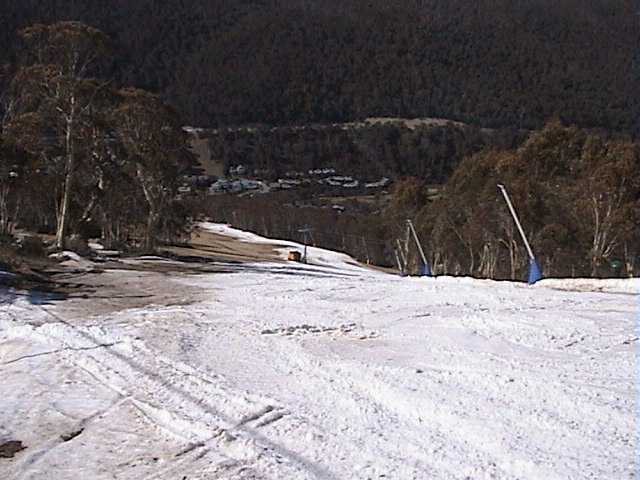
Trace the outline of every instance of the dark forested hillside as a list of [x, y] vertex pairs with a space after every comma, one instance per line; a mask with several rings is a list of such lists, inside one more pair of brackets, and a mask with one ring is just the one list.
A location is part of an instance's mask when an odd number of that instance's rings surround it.
[[29, 24], [76, 18], [98, 27], [112, 37], [117, 56], [113, 69], [123, 83], [159, 91], [183, 113], [187, 122], [205, 126], [235, 125], [251, 123], [290, 124], [351, 121], [373, 116], [416, 117], [442, 117], [490, 127], [538, 128], [551, 116], [582, 126], [640, 134], [638, 93], [640, 89], [639, 20], [630, 1], [584, 0], [446, 0], [354, 0], [347, 2], [335, 0], [138, 0], [134, 2], [122, 0], [4, 0], [0, 12], [0, 66], [17, 58], [16, 30]]
[[274, 127], [203, 130], [198, 135], [207, 139], [211, 153], [211, 160], [223, 165], [225, 173], [232, 167], [242, 165], [249, 174], [274, 180], [291, 172], [306, 172], [310, 170], [328, 168], [342, 175], [352, 175], [361, 180], [374, 181], [384, 177], [394, 179], [410, 176], [418, 177], [431, 184], [444, 184], [463, 158], [486, 148], [510, 148], [517, 145], [526, 137], [527, 131], [481, 129], [451, 122], [426, 121], [416, 125], [407, 125], [407, 122], [393, 121], [376, 122], [372, 120], [368, 122], [322, 126], [294, 127]]

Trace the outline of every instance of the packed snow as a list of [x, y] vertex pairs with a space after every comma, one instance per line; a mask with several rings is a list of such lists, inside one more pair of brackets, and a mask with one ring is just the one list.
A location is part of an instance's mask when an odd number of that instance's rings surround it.
[[535, 286], [565, 290], [592, 292], [625, 293], [636, 295], [640, 293], [640, 278], [620, 279], [622, 278], [600, 279], [583, 278], [565, 279], [550, 278], [539, 281]]
[[[98, 302], [117, 302], [99, 296], [58, 301], [33, 293], [3, 289], [0, 312], [0, 443], [17, 439], [26, 447], [12, 458], [0, 458], [0, 478], [5, 479], [402, 479], [635, 479], [638, 458], [636, 424], [637, 282], [623, 281], [613, 289], [593, 280], [568, 287], [569, 281], [548, 282], [532, 287], [519, 283], [449, 278], [404, 278], [366, 269], [344, 254], [309, 248], [309, 264], [282, 262], [242, 264], [231, 272], [194, 275], [145, 273], [145, 289], [194, 292], [189, 301], [160, 303], [99, 313]], [[271, 243], [284, 254], [300, 245], [265, 239], [221, 225], [207, 224], [205, 228], [241, 241]], [[124, 270], [113, 272], [123, 284], [132, 281], [134, 272]], [[122, 295], [136, 292], [130, 282]]]

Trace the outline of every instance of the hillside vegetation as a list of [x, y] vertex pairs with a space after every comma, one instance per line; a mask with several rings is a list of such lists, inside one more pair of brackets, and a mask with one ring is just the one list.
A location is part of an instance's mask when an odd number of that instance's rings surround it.
[[8, 52], [6, 64], [19, 53], [15, 30], [36, 22], [50, 23], [62, 19], [82, 20], [99, 28], [113, 38], [118, 54], [111, 68], [122, 82], [157, 91], [182, 112], [187, 123], [205, 126], [225, 126], [251, 123], [292, 124], [351, 121], [374, 116], [413, 117], [440, 117], [488, 127], [540, 128], [551, 116], [558, 116], [566, 123], [638, 134], [640, 74], [638, 21], [630, 2], [563, 0], [501, 1], [375, 0], [362, 1], [242, 0], [144, 0], [129, 2], [122, 0], [87, 0], [80, 2], [52, 0], [27, 0], [3, 5], [1, 16], [0, 51]]
[[358, 124], [311, 125], [302, 127], [259, 127], [236, 129], [230, 128], [199, 131], [199, 136], [208, 141], [211, 158], [224, 165], [225, 172], [240, 164], [250, 173], [262, 178], [276, 179], [283, 176], [305, 174], [310, 170], [325, 169], [335, 170], [336, 174], [351, 175], [363, 180], [374, 181], [384, 177], [395, 179], [405, 176], [417, 176], [432, 184], [443, 184], [464, 157], [486, 148], [510, 148], [522, 142], [528, 132], [511, 129], [489, 130], [451, 122], [436, 122], [413, 125], [397, 120], [391, 120], [384, 122], [369, 121]]
[[[498, 183], [506, 184], [538, 258], [548, 276], [602, 276], [637, 275], [640, 264], [640, 149], [636, 142], [565, 126], [556, 121], [548, 123], [543, 129], [532, 132], [520, 146], [512, 148], [487, 148], [465, 158], [434, 195], [432, 186], [421, 176], [398, 178], [388, 196], [349, 198], [341, 202], [345, 210], [335, 210], [310, 187], [295, 192], [283, 192], [266, 201], [262, 196], [241, 198], [226, 196], [209, 197], [203, 211], [220, 221], [229, 221], [235, 225], [275, 237], [304, 239], [298, 229], [304, 224], [314, 228], [314, 242], [325, 247], [349, 252], [361, 260], [390, 266], [395, 264], [395, 253], [406, 238], [406, 219], [413, 219], [434, 273], [509, 279], [524, 278], [527, 270], [527, 255], [506, 205], [497, 188]], [[408, 252], [409, 260], [417, 271], [419, 261], [418, 252], [414, 249]]]
[[[314, 228], [312, 243], [350, 253], [362, 261], [394, 266], [408, 219], [413, 219], [435, 272], [498, 278], [523, 278], [527, 258], [496, 185], [507, 185], [547, 275], [635, 275], [640, 264], [638, 225], [640, 206], [638, 127], [637, 27], [627, 4], [600, 1], [462, 2], [339, 2], [114, 1], [27, 1], [6, 6], [2, 12], [2, 115], [0, 119], [0, 235], [11, 243], [17, 228], [56, 235], [55, 248], [66, 248], [71, 237], [100, 238], [109, 247], [154, 249], [159, 243], [183, 240], [193, 219], [202, 214], [274, 237], [298, 238], [305, 224]], [[194, 169], [184, 124], [208, 126], [197, 130], [201, 148], [218, 171], [235, 178], [218, 179]], [[229, 180], [252, 187], [240, 193]], [[404, 253], [418, 269], [415, 252]]]

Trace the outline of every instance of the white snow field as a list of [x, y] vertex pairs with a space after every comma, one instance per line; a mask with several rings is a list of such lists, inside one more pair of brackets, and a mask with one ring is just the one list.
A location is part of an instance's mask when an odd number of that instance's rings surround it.
[[[310, 248], [308, 265], [280, 262], [234, 265], [233, 273], [144, 273], [125, 270], [113, 272], [132, 296], [142, 287], [172, 292], [190, 291], [190, 299], [100, 313], [98, 303], [119, 300], [95, 297], [60, 300], [3, 289], [0, 316], [0, 443], [18, 439], [26, 447], [12, 458], [0, 458], [0, 479], [130, 479], [134, 480], [229, 479], [628, 479], [636, 477], [637, 448], [636, 421], [637, 284], [630, 280], [613, 289], [627, 293], [604, 293], [596, 281], [583, 282], [571, 292], [571, 282], [548, 281], [532, 288], [518, 283], [449, 278], [403, 278], [363, 268], [342, 254]], [[247, 241], [267, 241], [223, 226], [208, 224], [209, 229]], [[278, 241], [285, 252], [293, 245]]]

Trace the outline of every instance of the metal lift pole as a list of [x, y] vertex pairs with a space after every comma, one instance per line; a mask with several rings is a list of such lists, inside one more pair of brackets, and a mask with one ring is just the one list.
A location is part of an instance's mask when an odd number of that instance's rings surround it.
[[308, 225], [303, 228], [298, 230], [299, 233], [303, 233], [304, 237], [304, 247], [303, 260], [302, 258], [303, 263], [307, 263], [307, 247], [309, 235], [312, 230], [313, 229], [308, 226]]

